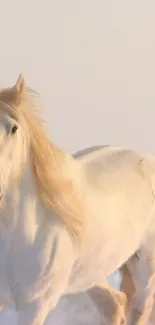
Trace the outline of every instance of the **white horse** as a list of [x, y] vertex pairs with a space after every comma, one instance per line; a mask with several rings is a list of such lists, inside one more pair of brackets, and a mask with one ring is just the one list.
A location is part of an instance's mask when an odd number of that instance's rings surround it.
[[[139, 318], [138, 325], [148, 318], [153, 295], [153, 283], [155, 271], [155, 240], [154, 236], [155, 224], [155, 206], [154, 202], [155, 184], [155, 158], [151, 156], [124, 149], [112, 147], [100, 148], [75, 159], [70, 155], [59, 149], [49, 141], [33, 108], [33, 101], [32, 94], [25, 86], [24, 78], [20, 76], [14, 86], [0, 91], [0, 199], [1, 203], [0, 218], [0, 299], [2, 303], [15, 308], [19, 311], [19, 325], [42, 325], [49, 311], [55, 308], [61, 296], [66, 294], [89, 290], [95, 286], [100, 285], [107, 276], [118, 268], [126, 261], [141, 247], [144, 262], [149, 260], [148, 272], [140, 276], [140, 285], [136, 287], [135, 305], [131, 307], [131, 325]], [[139, 313], [137, 317], [137, 308]]]

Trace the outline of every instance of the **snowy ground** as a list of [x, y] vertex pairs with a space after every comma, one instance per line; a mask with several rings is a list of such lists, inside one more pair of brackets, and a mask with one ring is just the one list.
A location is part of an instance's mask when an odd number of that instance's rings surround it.
[[[99, 320], [97, 312], [93, 304], [87, 295], [88, 294], [81, 294], [70, 296], [63, 297], [60, 301], [57, 307], [54, 311], [50, 313], [45, 325], [99, 325]], [[0, 325], [17, 325], [17, 315], [15, 311], [5, 308], [0, 314]], [[117, 273], [110, 277], [109, 282], [113, 287], [118, 288], [119, 286], [119, 274]]]

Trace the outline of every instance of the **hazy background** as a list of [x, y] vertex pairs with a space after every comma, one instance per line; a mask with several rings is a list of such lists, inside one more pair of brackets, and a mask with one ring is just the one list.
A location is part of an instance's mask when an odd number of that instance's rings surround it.
[[[99, 144], [116, 144], [146, 150], [155, 153], [155, 0], [42, 0], [0, 0], [0, 85], [10, 85], [15, 82], [20, 72], [24, 73], [28, 85], [41, 93], [44, 103], [44, 112], [45, 118], [48, 122], [48, 131], [50, 136], [58, 145], [71, 152], [89, 146]], [[98, 325], [98, 320], [96, 312], [86, 295], [80, 295], [69, 298], [64, 298], [48, 319], [47, 324], [66, 325], [70, 324], [79, 325]], [[0, 314], [0, 324], [16, 325], [16, 314], [6, 310]]]
[[118, 144], [150, 151], [155, 153], [155, 0], [40, 0], [1, 0], [0, 25], [0, 84], [11, 84], [22, 70], [29, 85], [39, 91], [43, 96], [45, 107], [45, 116], [49, 123], [49, 134], [54, 141], [65, 149], [71, 152], [95, 144]]

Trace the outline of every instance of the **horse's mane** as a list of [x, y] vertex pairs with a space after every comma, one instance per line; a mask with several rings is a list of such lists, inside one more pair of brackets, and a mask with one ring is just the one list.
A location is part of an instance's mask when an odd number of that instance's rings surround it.
[[21, 123], [25, 124], [28, 134], [32, 158], [33, 171], [39, 193], [46, 206], [56, 214], [65, 225], [70, 232], [78, 237], [78, 239], [83, 236], [85, 215], [85, 205], [76, 185], [73, 159], [69, 154], [62, 151], [49, 140], [43, 127], [43, 123], [39, 115], [40, 110], [38, 105], [35, 100], [39, 95], [31, 89], [26, 87], [25, 86], [24, 91], [21, 95], [14, 88], [6, 88], [0, 91], [0, 101], [6, 103], [10, 107], [11, 111]]

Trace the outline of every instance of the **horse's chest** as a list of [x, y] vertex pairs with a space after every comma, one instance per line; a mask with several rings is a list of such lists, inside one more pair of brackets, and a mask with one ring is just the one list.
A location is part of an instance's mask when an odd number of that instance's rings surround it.
[[[6, 301], [8, 305], [14, 307], [18, 308], [18, 304], [22, 304], [22, 302], [31, 299], [39, 278], [40, 274], [44, 271], [43, 269], [47, 263], [49, 259], [49, 254], [51, 247], [47, 242], [47, 240], [36, 240], [36, 244], [32, 245], [26, 243], [24, 237], [22, 238], [18, 235], [11, 237], [7, 242], [7, 240], [1, 245], [0, 256], [0, 301]], [[14, 303], [17, 305], [15, 307]]]
[[10, 272], [9, 253], [9, 249], [10, 245], [9, 240], [6, 240], [5, 236], [1, 236], [0, 239], [0, 305], [4, 303], [9, 304], [11, 307], [12, 305], [12, 292], [11, 281]]

